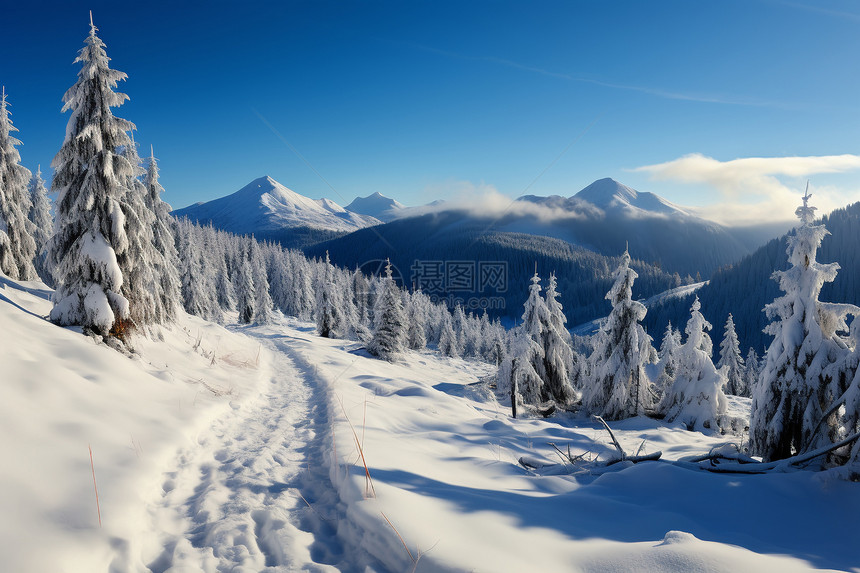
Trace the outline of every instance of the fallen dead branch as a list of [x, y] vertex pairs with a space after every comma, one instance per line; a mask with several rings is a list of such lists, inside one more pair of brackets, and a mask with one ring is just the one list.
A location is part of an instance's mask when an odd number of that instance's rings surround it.
[[[654, 461], [658, 460], [663, 456], [661, 451], [654, 452], [650, 454], [638, 455], [629, 455], [623, 450], [609, 426], [603, 418], [599, 416], [594, 416], [594, 418], [602, 424], [609, 434], [615, 447], [619, 454], [618, 458], [609, 461], [605, 464], [608, 466], [619, 462], [626, 461], [633, 463], [637, 463], [645, 461]], [[642, 447], [640, 446], [639, 450], [641, 451]]]
[[[719, 463], [719, 457], [710, 457], [703, 460], [709, 462], [708, 466], [701, 463], [694, 465], [700, 469], [717, 473], [759, 474], [771, 471], [783, 471], [793, 466], [799, 466], [860, 439], [860, 431], [838, 442], [807, 453], [797, 455], [787, 458], [770, 462], [747, 461], [739, 459], [724, 463]], [[690, 461], [676, 462], [682, 466], [691, 462]]]

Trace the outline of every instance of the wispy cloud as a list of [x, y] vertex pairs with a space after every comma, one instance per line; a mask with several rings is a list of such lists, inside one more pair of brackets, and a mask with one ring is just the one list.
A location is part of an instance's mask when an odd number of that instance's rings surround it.
[[449, 211], [460, 211], [480, 220], [528, 217], [534, 218], [543, 224], [563, 220], [578, 220], [603, 216], [603, 212], [588, 203], [568, 204], [564, 207], [533, 203], [529, 201], [518, 201], [511, 197], [502, 193], [493, 185], [458, 180], [432, 184], [427, 186], [424, 193], [430, 196], [447, 198], [442, 202], [421, 207], [410, 208], [408, 215], [412, 216]]
[[666, 99], [718, 104], [743, 106], [788, 108], [789, 106], [783, 102], [767, 101], [754, 98], [717, 94], [672, 91], [659, 88], [599, 80], [550, 70], [521, 63], [507, 59], [490, 56], [473, 56], [461, 54], [422, 45], [412, 44], [414, 48], [431, 53], [450, 58], [469, 61], [484, 62], [567, 81], [590, 84], [612, 89], [642, 93], [656, 97]]
[[[635, 168], [631, 171], [648, 173], [654, 181], [670, 181], [684, 184], [703, 185], [719, 192], [718, 200], [699, 212], [728, 225], [753, 224], [757, 222], [787, 220], [792, 219], [804, 178], [819, 174], [843, 173], [860, 169], [860, 156], [850, 154], [827, 156], [744, 158], [722, 161], [699, 154], [691, 154], [668, 162]], [[857, 191], [830, 186], [815, 187], [814, 182], [809, 187], [816, 196], [813, 204], [823, 213], [845, 205], [858, 195]], [[791, 187], [785, 182], [786, 178], [794, 180]]]
[[774, 3], [779, 5], [806, 11], [826, 15], [841, 20], [849, 20], [860, 23], [860, 13], [843, 10], [834, 9], [814, 4], [805, 4], [800, 2], [780, 1], [775, 1]]

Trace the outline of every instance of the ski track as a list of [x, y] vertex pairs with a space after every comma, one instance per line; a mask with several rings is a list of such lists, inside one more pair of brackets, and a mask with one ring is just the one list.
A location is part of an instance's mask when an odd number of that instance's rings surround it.
[[170, 471], [164, 473], [161, 497], [150, 510], [153, 531], [162, 532], [146, 568], [153, 573], [196, 571], [212, 572], [343, 571], [357, 570], [360, 558], [342, 544], [337, 535], [337, 526], [343, 515], [322, 458], [328, 454], [325, 438], [329, 435], [328, 402], [326, 392], [306, 367], [298, 366], [290, 356], [289, 337], [273, 334], [256, 334], [271, 353], [265, 376], [269, 378], [257, 399], [251, 399], [214, 421], [211, 427], [198, 437], [196, 446], [181, 450]]

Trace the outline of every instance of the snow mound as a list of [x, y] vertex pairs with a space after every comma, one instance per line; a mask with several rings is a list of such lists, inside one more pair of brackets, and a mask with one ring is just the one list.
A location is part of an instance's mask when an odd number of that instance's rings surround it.
[[692, 534], [680, 531], [673, 531], [666, 532], [662, 542], [658, 546], [670, 545], [694, 541], [698, 541], [696, 537]]

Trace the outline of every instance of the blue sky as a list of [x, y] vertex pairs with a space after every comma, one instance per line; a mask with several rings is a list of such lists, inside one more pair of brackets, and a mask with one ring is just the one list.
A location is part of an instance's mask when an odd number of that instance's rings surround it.
[[860, 199], [860, 64], [860, 8], [853, 2], [730, 1], [714, 3], [680, 1], [628, 2], [186, 2], [174, 7], [166, 3], [41, 2], [37, 0], [5, 6], [1, 83], [6, 86], [25, 166], [49, 165], [63, 138], [68, 115], [60, 113], [62, 93], [74, 82], [78, 66], [71, 64], [88, 31], [89, 8], [115, 67], [130, 76], [120, 89], [132, 99], [114, 113], [136, 123], [142, 152], [154, 144], [169, 202], [178, 207], [228, 194], [265, 173], [304, 195], [331, 198], [342, 204], [376, 191], [413, 205], [436, 199], [497, 192], [512, 198], [526, 193], [571, 195], [597, 178], [612, 177], [642, 191], [653, 191], [683, 205], [707, 206], [721, 219], [791, 218], [793, 194], [810, 178], [823, 210]]

